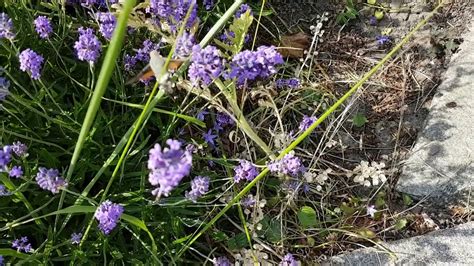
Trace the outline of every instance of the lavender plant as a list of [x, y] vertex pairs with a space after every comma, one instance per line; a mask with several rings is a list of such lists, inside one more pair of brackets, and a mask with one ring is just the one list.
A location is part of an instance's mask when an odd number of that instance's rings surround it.
[[[255, 94], [264, 94], [262, 87], [271, 86], [287, 65], [276, 46], [249, 44], [251, 30], [257, 17], [259, 22], [264, 7], [237, 0], [230, 4], [225, 1], [162, 0], [140, 1], [80, 1], [6, 2], [1, 4], [0, 23], [0, 109], [2, 124], [0, 139], [0, 205], [4, 214], [1, 218], [0, 264], [45, 264], [49, 263], [90, 264], [179, 264], [208, 262], [217, 265], [232, 265], [233, 261], [264, 260], [279, 265], [297, 265], [297, 255], [280, 250], [269, 255], [262, 245], [252, 245], [256, 242], [277, 243], [283, 239], [279, 227], [266, 212], [288, 198], [288, 186], [295, 192], [308, 183], [308, 159], [293, 149], [349, 96], [344, 97], [324, 114], [300, 115], [301, 123], [292, 125], [292, 131], [302, 133], [283, 151], [272, 144], [269, 131], [259, 119], [261, 101], [252, 101]], [[154, 78], [141, 76], [142, 82], [127, 84], [151, 61], [150, 52], [158, 52], [164, 57]], [[303, 87], [300, 76], [276, 80], [280, 94]], [[211, 227], [216, 230], [190, 252], [189, 247]], [[363, 184], [369, 176], [363, 168], [353, 181]], [[371, 184], [385, 181], [381, 167], [376, 166], [377, 174]], [[216, 224], [217, 220], [234, 206], [227, 223]], [[327, 182], [329, 171], [320, 183]], [[215, 37], [225, 34], [225, 41]], [[222, 210], [219, 202], [226, 203]], [[268, 181], [262, 178], [269, 173]]]

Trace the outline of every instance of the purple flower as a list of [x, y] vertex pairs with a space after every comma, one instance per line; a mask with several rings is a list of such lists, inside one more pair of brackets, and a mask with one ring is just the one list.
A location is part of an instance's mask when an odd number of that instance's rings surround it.
[[299, 129], [301, 131], [305, 131], [318, 119], [314, 116], [309, 117], [311, 116], [304, 115], [302, 121], [300, 122]]
[[31, 251], [32, 251], [32, 247], [28, 240], [29, 239], [25, 236], [19, 239], [15, 239], [12, 243], [12, 248], [14, 248], [19, 252], [23, 251], [23, 252], [27, 253]]
[[388, 44], [392, 41], [391, 40], [390, 36], [382, 35], [378, 36], [376, 36], [376, 39], [379, 46], [383, 46]]
[[14, 32], [13, 22], [11, 18], [5, 13], [1, 12], [3, 13], [0, 13], [0, 39], [6, 38], [11, 40], [12, 39], [16, 36]]
[[232, 265], [229, 259], [226, 257], [221, 256], [221, 257], [216, 258], [213, 260], [214, 266], [230, 266]]
[[171, 31], [174, 32], [179, 28], [180, 24], [185, 18], [189, 8], [193, 5], [191, 12], [186, 25], [189, 28], [194, 24], [197, 19], [197, 5], [195, 0], [175, 0], [171, 1], [167, 0], [151, 0], [149, 7], [147, 7], [146, 11], [156, 16], [160, 19], [165, 20], [170, 27]]
[[283, 259], [280, 263], [279, 266], [298, 266], [298, 262], [291, 253], [286, 254]]
[[3, 266], [4, 264], [4, 260], [3, 256], [0, 255], [0, 266]]
[[191, 191], [185, 193], [185, 197], [189, 199], [194, 202], [199, 198], [208, 192], [209, 188], [210, 178], [208, 177], [196, 176], [191, 182]]
[[212, 9], [215, 3], [214, 4], [214, 0], [204, 0], [204, 3], [203, 3], [205, 7], [206, 10], [208, 11]]
[[300, 81], [296, 78], [293, 78], [289, 79], [278, 79], [276, 82], [276, 87], [279, 89], [287, 87], [291, 88], [295, 88], [299, 87], [300, 83]]
[[14, 153], [19, 157], [23, 157], [27, 155], [27, 153], [28, 147], [24, 144], [19, 141], [15, 142], [11, 145], [11, 146], [13, 153]]
[[160, 48], [160, 44], [158, 42], [157, 44], [148, 39], [146, 39], [143, 43], [141, 48], [139, 49], [138, 50], [136, 55], [135, 56], [136, 60], [139, 61], [148, 63], [150, 59], [150, 52], [154, 50], [158, 50]]
[[191, 82], [196, 86], [200, 82], [207, 86], [216, 78], [221, 75], [224, 68], [224, 60], [220, 56], [219, 50], [213, 46], [208, 46], [204, 49], [201, 48], [200, 45], [194, 45], [192, 51], [192, 57], [191, 61], [192, 63], [189, 68], [188, 72]]
[[6, 168], [9, 163], [10, 163], [11, 159], [11, 146], [7, 145], [0, 148], [0, 172], [5, 171]]
[[8, 191], [4, 185], [0, 185], [0, 196], [9, 196], [11, 193]]
[[21, 177], [22, 175], [23, 177], [23, 171], [21, 166], [13, 166], [11, 170], [9, 172], [9, 176], [13, 178], [17, 178], [17, 179]]
[[188, 151], [181, 148], [181, 143], [176, 140], [168, 139], [166, 142], [169, 147], [163, 149], [159, 144], [155, 144], [154, 148], [151, 149], [149, 153], [148, 168], [150, 170], [149, 181], [152, 185], [158, 187], [151, 193], [159, 197], [162, 195], [166, 196], [179, 184], [182, 179], [190, 173], [192, 162], [192, 154]]
[[110, 40], [114, 31], [117, 22], [116, 18], [112, 13], [108, 12], [101, 12], [97, 13], [97, 18], [100, 23], [99, 28], [99, 30], [102, 35], [105, 39]]
[[226, 126], [230, 125], [234, 125], [235, 122], [234, 121], [230, 116], [223, 112], [219, 112], [216, 116], [216, 121], [214, 127], [215, 130], [219, 132], [220, 131]]
[[99, 229], [107, 236], [116, 226], [118, 221], [123, 213], [124, 209], [121, 205], [114, 203], [108, 200], [102, 202], [95, 212], [94, 216], [99, 223]]
[[38, 16], [34, 21], [35, 29], [39, 36], [44, 39], [49, 38], [49, 36], [53, 31], [50, 20], [45, 16]]
[[99, 58], [101, 50], [101, 43], [95, 35], [93, 29], [89, 28], [84, 28], [82, 27], [78, 30], [80, 35], [78, 41], [76, 41], [74, 46], [78, 59], [82, 61], [86, 61], [92, 64]]
[[372, 27], [373, 26], [377, 25], [378, 20], [377, 19], [375, 16], [371, 16], [369, 19], [369, 23]]
[[[226, 44], [231, 45], [233, 44], [233, 40], [231, 39], [235, 38], [235, 33], [231, 31], [227, 32], [226, 32], [221, 35], [220, 35], [219, 39]], [[244, 38], [244, 44], [247, 43], [251, 40], [251, 38], [250, 34], [246, 34]]]
[[276, 160], [268, 164], [268, 167], [271, 172], [275, 173], [279, 173], [292, 176], [295, 177], [302, 173], [303, 173], [307, 170], [306, 169], [299, 158], [295, 156], [294, 151], [291, 151], [291, 152], [285, 155], [282, 159]]
[[82, 6], [86, 7], [90, 7], [97, 4], [98, 2], [98, 0], [79, 0]]
[[244, 50], [233, 57], [231, 64], [231, 69], [229, 73], [226, 78], [230, 79], [237, 78], [237, 85], [243, 85], [247, 81], [252, 81], [258, 78], [266, 78], [273, 74], [277, 73], [276, 65], [284, 63], [283, 58], [276, 50], [274, 46], [269, 47], [265, 46], [261, 46], [255, 51]]
[[44, 58], [40, 55], [30, 49], [26, 49], [21, 52], [19, 56], [20, 66], [21, 70], [30, 74], [32, 78], [37, 80], [40, 78], [41, 74], [42, 64], [44, 60]]
[[237, 184], [238, 183], [243, 180], [250, 181], [252, 181], [259, 173], [255, 166], [250, 162], [245, 160], [241, 160], [239, 165], [234, 168], [235, 173], [234, 180]]
[[127, 53], [124, 57], [124, 68], [126, 71], [130, 71], [134, 68], [137, 63], [137, 59], [136, 56], [131, 56], [128, 54]]
[[193, 46], [195, 45], [195, 39], [193, 35], [187, 32], [184, 32], [182, 36], [177, 40], [175, 51], [173, 56], [177, 58], [185, 58], [189, 56], [191, 54]]
[[38, 184], [42, 189], [51, 191], [54, 195], [58, 193], [60, 188], [62, 188], [67, 187], [67, 183], [63, 178], [59, 176], [59, 171], [56, 169], [48, 169], [43, 167], [39, 167], [38, 172], [36, 176], [36, 180]]
[[79, 244], [81, 240], [83, 235], [81, 234], [83, 233], [72, 233], [71, 236], [71, 243], [74, 244]]
[[204, 121], [205, 117], [205, 116], [209, 114], [209, 110], [208, 112], [206, 109], [201, 111], [197, 114], [196, 118], [201, 121]]
[[245, 197], [241, 199], [241, 205], [245, 208], [251, 208], [255, 206], [256, 201], [255, 197], [251, 194], [250, 194]]
[[241, 8], [236, 12], [235, 16], [236, 18], [240, 18], [242, 15], [243, 14], [247, 12], [249, 9], [250, 11], [250, 15], [253, 16], [253, 13], [249, 5], [245, 4], [243, 4], [239, 7]]
[[10, 83], [6, 78], [2, 77], [0, 77], [0, 101], [3, 101], [9, 94], [9, 89]]
[[209, 129], [207, 133], [203, 134], [203, 138], [205, 141], [207, 143], [213, 147], [215, 146], [215, 142], [214, 141], [217, 136], [217, 135], [212, 134], [212, 129]]

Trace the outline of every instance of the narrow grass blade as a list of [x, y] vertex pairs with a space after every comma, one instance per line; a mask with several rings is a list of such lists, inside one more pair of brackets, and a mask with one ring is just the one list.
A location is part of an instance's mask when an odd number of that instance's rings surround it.
[[[129, 0], [124, 2], [123, 9], [119, 16], [117, 24], [103, 63], [90, 104], [83, 122], [79, 136], [71, 159], [69, 168], [66, 177], [68, 182], [71, 178], [75, 167], [90, 129], [93, 123], [100, 105], [103, 96], [105, 92], [111, 77], [125, 37], [128, 17], [136, 3], [136, 0]], [[62, 191], [57, 210], [61, 209], [63, 204], [66, 193]], [[58, 220], [58, 216], [56, 216], [54, 228], [56, 232], [56, 227]]]
[[[354, 93], [375, 73], [389, 60], [391, 59], [393, 55], [401, 49], [403, 45], [407, 43], [413, 35], [431, 19], [443, 4], [443, 0], [431, 13], [418, 23], [416, 27], [407, 34], [383, 59], [360, 79], [354, 86], [335, 103], [316, 121], [294, 141], [276, 158], [281, 159], [287, 154], [295, 148], [314, 131], [316, 127], [320, 124]], [[266, 166], [261, 173], [238, 193], [235, 197], [194, 236], [177, 254], [177, 259], [202, 235], [210, 228], [235, 204], [246, 194], [250, 191], [250, 189], [266, 175], [270, 171]]]

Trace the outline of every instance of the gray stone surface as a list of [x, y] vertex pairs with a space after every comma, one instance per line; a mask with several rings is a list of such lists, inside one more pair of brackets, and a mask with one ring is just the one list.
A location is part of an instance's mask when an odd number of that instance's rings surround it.
[[443, 78], [443, 82], [439, 87], [437, 93], [433, 99], [424, 130], [422, 131], [410, 156], [404, 163], [402, 174], [397, 185], [398, 190], [416, 197], [431, 196], [441, 198], [447, 198], [454, 201], [460, 196], [468, 194], [473, 187], [474, 181], [474, 57], [474, 25], [472, 25], [469, 32], [465, 34], [463, 42], [458, 53], [453, 56], [450, 65]]
[[436, 231], [425, 235], [383, 244], [384, 247], [393, 252], [396, 257], [392, 257], [385, 251], [379, 248], [365, 248], [346, 254], [333, 257], [322, 265], [474, 265], [474, 221], [451, 229]]

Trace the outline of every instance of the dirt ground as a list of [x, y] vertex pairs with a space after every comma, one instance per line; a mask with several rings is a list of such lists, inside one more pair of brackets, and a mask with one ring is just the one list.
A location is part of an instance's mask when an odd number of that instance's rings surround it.
[[[362, 161], [384, 161], [389, 167], [391, 175], [389, 181], [391, 192], [388, 196], [393, 209], [403, 211], [400, 202], [402, 197], [394, 189], [401, 166], [401, 162], [414, 144], [418, 132], [422, 129], [430, 103], [451, 56], [463, 40], [459, 37], [466, 29], [466, 21], [470, 20], [474, 4], [469, 1], [445, 1], [451, 3], [444, 6], [438, 14], [380, 71], [367, 82], [352, 107], [348, 119], [336, 134], [335, 141], [342, 143], [339, 149], [333, 150], [326, 157], [334, 163], [346, 169], [352, 169], [356, 163]], [[347, 90], [348, 86], [359, 78], [378, 62], [389, 50], [399, 40], [435, 7], [435, 1], [418, 0], [414, 1], [387, 1], [383, 19], [373, 25], [370, 24], [370, 18], [374, 13], [374, 9], [366, 5], [366, 0], [355, 5], [359, 11], [359, 16], [343, 27], [337, 23], [335, 18], [344, 7], [343, 1], [270, 1], [269, 6], [275, 13], [271, 23], [266, 24], [269, 31], [276, 35], [293, 34], [301, 31], [310, 33], [310, 27], [316, 23], [318, 16], [327, 11], [330, 18], [328, 24], [324, 26], [324, 42], [319, 46], [316, 60], [319, 64], [314, 73], [314, 78], [326, 79], [332, 77], [325, 83], [338, 97]], [[411, 236], [439, 228], [449, 227], [466, 221], [466, 215], [458, 215], [461, 211], [459, 206], [453, 205], [448, 209], [440, 209], [425, 202], [421, 202], [409, 211], [424, 223], [428, 218], [436, 224], [433, 228], [421, 229], [415, 225], [399, 235], [386, 237], [391, 239]], [[356, 127], [349, 119], [357, 114], [362, 114], [368, 119], [364, 126]], [[392, 42], [383, 46], [378, 45], [376, 38], [387, 30]]]

